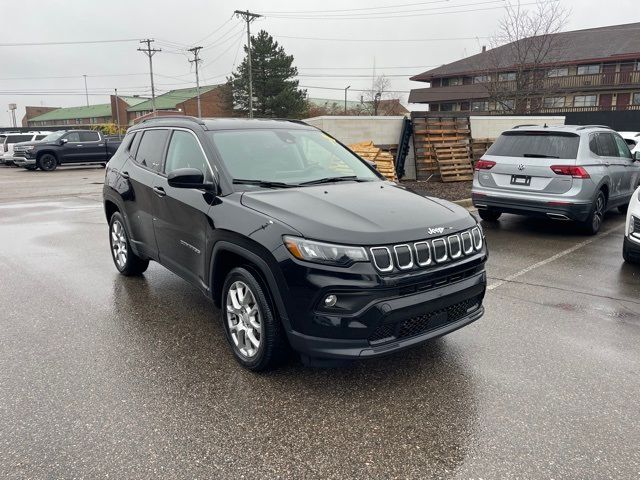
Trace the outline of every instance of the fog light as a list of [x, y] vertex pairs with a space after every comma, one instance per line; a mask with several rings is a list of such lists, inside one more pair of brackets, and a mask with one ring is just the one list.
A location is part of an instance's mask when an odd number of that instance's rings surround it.
[[630, 234], [634, 233], [635, 221], [635, 217], [631, 216], [629, 224], [629, 234]]
[[332, 294], [327, 296], [326, 296], [324, 300], [324, 306], [327, 307], [334, 307], [337, 301], [337, 296]]

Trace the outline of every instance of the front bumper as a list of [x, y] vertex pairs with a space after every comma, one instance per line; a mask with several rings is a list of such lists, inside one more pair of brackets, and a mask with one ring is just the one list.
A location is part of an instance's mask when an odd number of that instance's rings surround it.
[[564, 200], [552, 201], [546, 201], [533, 200], [503, 196], [493, 196], [489, 194], [479, 193], [472, 192], [472, 201], [475, 208], [482, 209], [489, 209], [498, 210], [505, 213], [567, 220], [584, 221], [588, 218], [592, 207], [591, 203], [576, 202], [572, 202]]
[[295, 331], [289, 332], [289, 339], [292, 347], [303, 355], [314, 358], [345, 360], [381, 356], [407, 348], [458, 329], [480, 318], [484, 312], [482, 305], [486, 287], [486, 276], [484, 263], [466, 270], [465, 278], [450, 282], [440, 287], [432, 288], [412, 294], [384, 298], [384, 293], [379, 300], [360, 311], [354, 316], [339, 316], [315, 312], [314, 322], [323, 324], [326, 330], [331, 330], [330, 337], [310, 335]]
[[32, 158], [18, 157], [14, 157], [13, 162], [16, 165], [21, 167], [34, 165], [36, 164], [36, 160], [35, 158], [31, 159]]

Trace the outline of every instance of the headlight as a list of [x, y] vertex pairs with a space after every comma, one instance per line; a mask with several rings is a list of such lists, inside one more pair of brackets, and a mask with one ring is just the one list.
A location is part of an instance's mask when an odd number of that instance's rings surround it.
[[24, 151], [31, 151], [36, 147], [34, 146], [28, 146], [24, 148]]
[[319, 263], [342, 266], [346, 266], [354, 262], [363, 262], [368, 261], [368, 256], [366, 251], [363, 247], [339, 245], [314, 241], [296, 237], [286, 236], [283, 239], [286, 247], [293, 256], [301, 260]]

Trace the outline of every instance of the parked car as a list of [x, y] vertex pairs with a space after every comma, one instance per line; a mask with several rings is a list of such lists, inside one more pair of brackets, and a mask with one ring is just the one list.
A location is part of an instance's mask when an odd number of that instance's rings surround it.
[[636, 151], [640, 151], [640, 132], [635, 132], [621, 131], [623, 132], [618, 132], [623, 138], [626, 142], [630, 149], [633, 155]]
[[105, 137], [99, 131], [85, 130], [61, 130], [52, 133], [39, 142], [31, 142], [23, 143], [14, 151], [14, 164], [33, 170], [39, 168], [44, 171], [51, 171], [56, 169], [58, 165], [89, 164], [106, 164], [118, 148], [121, 142], [118, 137]]
[[466, 209], [445, 201], [420, 196], [384, 178], [367, 163], [324, 132], [298, 121], [170, 117], [148, 120], [131, 128], [107, 167], [103, 192], [111, 252], [117, 270], [124, 275], [141, 275], [153, 259], [196, 286], [222, 310], [223, 327], [235, 358], [245, 367], [257, 371], [274, 367], [285, 358], [290, 345], [308, 364], [322, 365], [388, 354], [456, 330], [480, 318], [484, 311], [482, 304], [486, 285], [485, 262], [488, 255], [481, 227]]
[[626, 262], [633, 263], [640, 263], [640, 188], [638, 188], [632, 196], [627, 213], [625, 229], [625, 236], [623, 244], [623, 257]]
[[41, 140], [47, 136], [50, 132], [27, 132], [25, 133], [11, 133], [6, 135], [2, 144], [2, 155], [0, 158], [0, 162], [1, 162], [7, 165], [13, 165], [15, 160], [14, 155], [14, 147], [20, 143], [27, 142], [36, 142]]
[[610, 128], [598, 126], [525, 126], [504, 132], [476, 164], [472, 190], [472, 201], [484, 221], [495, 221], [504, 213], [541, 216], [559, 220], [573, 220], [579, 223], [587, 233], [594, 234], [599, 231], [606, 211], [616, 207], [624, 213], [633, 192], [640, 182], [640, 164], [633, 157], [624, 139]]

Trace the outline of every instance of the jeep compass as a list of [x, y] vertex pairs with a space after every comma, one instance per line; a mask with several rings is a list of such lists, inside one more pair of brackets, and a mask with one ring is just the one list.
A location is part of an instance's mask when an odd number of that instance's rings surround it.
[[107, 167], [104, 189], [104, 206], [109, 226], [109, 243], [115, 267], [122, 275], [141, 275], [153, 259], [196, 286], [221, 309], [222, 325], [235, 358], [245, 367], [255, 371], [270, 369], [286, 359], [291, 348], [299, 353], [306, 364], [325, 365], [391, 353], [448, 333], [482, 317], [487, 252], [482, 229], [466, 209], [441, 200], [420, 196], [390, 181], [331, 136], [302, 122], [281, 120], [205, 119], [174, 117], [149, 120], [131, 128]]

